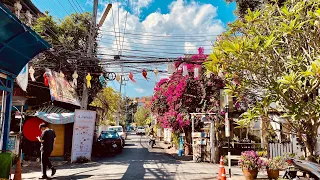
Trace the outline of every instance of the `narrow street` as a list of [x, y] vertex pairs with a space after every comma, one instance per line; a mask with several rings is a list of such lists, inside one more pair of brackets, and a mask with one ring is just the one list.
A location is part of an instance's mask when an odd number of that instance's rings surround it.
[[[214, 179], [218, 171], [218, 167], [219, 166], [207, 163], [195, 163], [188, 161], [179, 161], [164, 152], [166, 151], [157, 145], [152, 149], [148, 148], [148, 141], [147, 137], [133, 134], [129, 134], [126, 143], [126, 145], [122, 153], [112, 157], [107, 157], [100, 159], [94, 159], [93, 162], [82, 164], [68, 164], [57, 167], [58, 169], [57, 173], [53, 179], [133, 179], [135, 180], [142, 179]], [[38, 171], [22, 173], [23, 179], [37, 179], [40, 175], [40, 168]]]

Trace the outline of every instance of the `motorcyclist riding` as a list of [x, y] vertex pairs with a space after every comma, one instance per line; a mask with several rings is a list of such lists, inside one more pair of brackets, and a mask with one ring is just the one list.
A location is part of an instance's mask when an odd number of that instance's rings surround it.
[[155, 144], [156, 146], [155, 139], [155, 131], [154, 133], [153, 128], [151, 128], [149, 133], [150, 139], [149, 144], [152, 148]]

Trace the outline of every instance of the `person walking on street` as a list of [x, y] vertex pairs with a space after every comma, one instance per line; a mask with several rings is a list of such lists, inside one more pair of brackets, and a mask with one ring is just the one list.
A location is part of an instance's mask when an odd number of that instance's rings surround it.
[[41, 161], [42, 175], [43, 176], [38, 179], [47, 179], [48, 177], [46, 173], [47, 167], [52, 170], [52, 172], [51, 176], [53, 176], [56, 172], [56, 170], [52, 165], [49, 159], [49, 157], [53, 151], [55, 139], [56, 137], [55, 132], [51, 129], [49, 129], [47, 125], [45, 123], [41, 123], [39, 127], [42, 133], [40, 138], [38, 135], [37, 139], [41, 144], [40, 152], [41, 150]]

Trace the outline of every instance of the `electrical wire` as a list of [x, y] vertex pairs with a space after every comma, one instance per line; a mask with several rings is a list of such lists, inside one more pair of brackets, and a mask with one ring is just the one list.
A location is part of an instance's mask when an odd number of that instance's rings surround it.
[[[161, 51], [152, 51], [148, 50], [132, 49], [122, 49], [122, 51], [128, 52], [132, 52], [147, 53], [152, 53], [159, 54], [157, 53], [166, 54], [181, 55], [187, 54], [184, 52], [177, 52]], [[109, 49], [107, 50], [111, 50], [115, 51], [115, 49]], [[103, 55], [103, 53], [99, 54], [98, 52], [98, 55]], [[197, 52], [193, 53], [194, 54]], [[157, 50], [156, 48], [155, 50]]]
[[[211, 33], [201, 33], [201, 35], [194, 35], [194, 32], [193, 34], [183, 33], [183, 35], [181, 35], [181, 32], [176, 34], [172, 33], [167, 35], [165, 35], [162, 33], [149, 32], [145, 32], [134, 30], [126, 30], [127, 32], [127, 34], [134, 35], [139, 35], [155, 37], [169, 37], [167, 36], [176, 37], [208, 37], [217, 36], [221, 35], [221, 33], [217, 34]], [[102, 34], [105, 34], [113, 31], [104, 30], [100, 30]]]
[[115, 25], [115, 20], [114, 15], [113, 8], [111, 8], [112, 10], [112, 16], [113, 22], [114, 32], [114, 36], [116, 40], [117, 51], [119, 51], [118, 43], [117, 38], [116, 28]]
[[[123, 39], [121, 49], [121, 53], [119, 54], [122, 54], [122, 51], [124, 42], [124, 38], [126, 34], [126, 29], [127, 21], [128, 11], [126, 12], [125, 23], [123, 37]], [[129, 7], [129, 0], [127, 0], [128, 5]], [[120, 33], [120, 29], [119, 27], [119, 31]]]
[[76, 13], [79, 13], [71, 2], [72, 1], [68, 0], [69, 3], [73, 9]]
[[57, 0], [57, 1], [64, 10], [66, 13], [67, 14], [70, 16], [70, 15], [66, 9], [64, 7], [59, 0]]
[[[119, 47], [121, 52], [121, 48], [120, 41], [121, 43], [120, 37], [121, 33], [120, 35], [120, 4], [119, 0], [118, 1], [118, 27], [119, 33], [118, 31], [119, 35]], [[119, 54], [120, 56], [120, 51]]]
[[[185, 38], [184, 40], [182, 39], [177, 40], [171, 39], [173, 40], [165, 39], [161, 39], [145, 38], [135, 37], [131, 39], [137, 40], [135, 39], [140, 40], [152, 41], [163, 42], [173, 43], [178, 42], [185, 42], [183, 43], [190, 42], [211, 42], [215, 40], [213, 39], [193, 39]], [[116, 36], [119, 38], [123, 37], [124, 38], [123, 36]], [[108, 39], [106, 40], [110, 40], [112, 39]]]
[[[177, 50], [181, 51], [188, 50], [198, 50], [198, 47], [192, 46], [194, 47], [188, 46], [184, 48], [153, 48], [146, 46], [148, 47], [136, 46], [128, 46], [124, 45], [123, 47], [129, 48], [140, 49], [155, 50], [166, 50], [164, 51], [169, 50], [169, 51], [172, 50]], [[97, 49], [110, 49], [110, 47], [104, 46], [98, 46]], [[210, 49], [208, 48], [204, 50], [212, 50], [212, 48], [210, 45]]]
[[[164, 47], [195, 47], [191, 45], [179, 45], [165, 44], [161, 44], [149, 43], [145, 43], [133, 42], [124, 40], [124, 42], [132, 44], [145, 45], [151, 46]], [[212, 47], [212, 45], [204, 45], [202, 44], [197, 46], [204, 47]], [[108, 44], [109, 44], [111, 43], [103, 40], [100, 40], [100, 42], [104, 42]]]
[[[45, 1], [45, 3], [48, 5], [48, 7], [50, 7], [52, 13], [53, 12], [53, 8], [55, 11], [54, 11], [56, 14], [60, 14], [60, 15], [62, 14], [63, 15], [63, 13], [61, 13], [61, 11], [58, 11], [58, 9], [57, 10], [55, 6], [52, 6], [50, 5], [51, 3], [49, 1]], [[39, 3], [40, 4], [39, 1], [36, 0], [38, 4]], [[59, 12], [59, 13], [56, 13]], [[50, 4], [49, 3], [50, 3]], [[53, 7], [54, 7], [54, 8]], [[60, 13], [61, 13], [61, 14]]]
[[79, 13], [83, 13], [85, 12], [81, 9], [80, 5], [78, 8], [79, 3], [76, 1], [72, 0], [73, 3], [79, 12]]

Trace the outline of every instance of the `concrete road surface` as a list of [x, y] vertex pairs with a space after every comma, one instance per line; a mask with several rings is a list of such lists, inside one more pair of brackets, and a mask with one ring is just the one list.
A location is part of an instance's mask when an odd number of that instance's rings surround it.
[[[165, 151], [157, 145], [152, 149], [148, 147], [148, 137], [133, 134], [129, 134], [126, 141], [126, 145], [122, 153], [112, 157], [106, 157], [98, 159], [93, 159], [93, 162], [82, 164], [68, 164], [58, 167], [57, 173], [52, 179], [95, 179], [99, 180], [112, 179], [126, 179], [130, 180], [151, 179], [179, 179], [183, 180], [192, 179], [215, 179], [218, 171], [218, 166], [213, 164], [205, 163], [195, 163], [188, 161], [178, 161], [171, 156], [165, 153]], [[41, 176], [40, 171], [29, 172], [22, 175], [23, 179], [36, 179]], [[52, 173], [49, 171], [48, 175]]]

